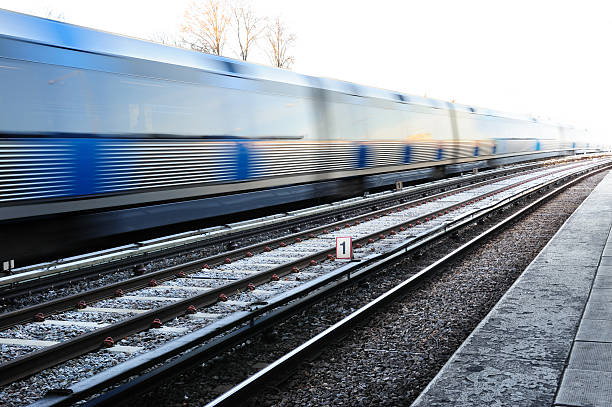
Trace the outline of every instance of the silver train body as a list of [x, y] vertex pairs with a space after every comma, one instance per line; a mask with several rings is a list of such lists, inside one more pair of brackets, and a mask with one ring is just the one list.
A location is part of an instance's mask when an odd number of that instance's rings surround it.
[[[328, 193], [344, 179], [358, 179], [365, 185], [404, 179], [433, 168], [460, 169], [489, 163], [570, 154], [593, 146], [587, 144], [583, 133], [574, 129], [522, 117], [290, 72], [165, 46], [62, 23], [0, 10], [0, 221], [139, 208], [158, 208], [157, 227], [165, 222], [179, 222], [258, 206], [279, 204]], [[221, 196], [237, 196], [237, 202], [205, 200]], [[244, 194], [255, 191], [261, 193], [249, 201]], [[180, 203], [193, 205], [187, 211]]]

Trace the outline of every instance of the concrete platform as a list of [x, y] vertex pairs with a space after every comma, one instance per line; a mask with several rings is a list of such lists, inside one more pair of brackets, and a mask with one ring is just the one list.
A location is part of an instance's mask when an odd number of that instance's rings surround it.
[[562, 227], [482, 322], [477, 327], [412, 405], [416, 407], [451, 405], [460, 406], [612, 406], [612, 234], [612, 171], [604, 179]]

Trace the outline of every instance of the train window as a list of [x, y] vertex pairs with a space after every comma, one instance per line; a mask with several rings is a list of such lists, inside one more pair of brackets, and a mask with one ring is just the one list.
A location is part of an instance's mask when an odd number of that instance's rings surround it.
[[390, 140], [397, 141], [415, 139], [433, 139], [440, 140], [452, 138], [450, 120], [440, 120], [440, 115], [448, 115], [448, 111], [429, 107], [391, 103], [369, 98], [350, 99], [346, 96], [342, 98], [334, 97], [327, 97], [327, 107], [330, 136], [335, 139], [358, 140]]
[[[3, 84], [3, 95], [11, 95], [11, 102], [3, 103], [3, 107], [0, 111], [0, 128], [4, 131], [29, 132], [65, 132], [75, 128], [82, 132], [90, 130], [95, 119], [91, 98], [87, 91], [88, 81], [84, 71], [76, 69], [68, 69], [56, 66], [1, 59], [0, 80]], [[25, 116], [22, 112], [29, 112]]]
[[311, 139], [315, 136], [313, 126], [314, 121], [312, 109], [309, 101], [304, 99], [277, 95], [253, 94], [247, 96], [250, 100], [250, 107], [252, 114], [252, 120], [251, 133], [248, 137], [265, 138], [272, 138]]
[[[233, 88], [225, 88], [131, 76], [23, 62], [11, 62], [11, 69], [0, 70], [3, 82], [15, 88], [5, 94], [20, 95], [13, 104], [5, 104], [13, 107], [13, 112], [7, 109], [0, 113], [2, 131], [79, 133], [92, 134], [172, 135], [189, 136], [264, 138], [302, 138], [312, 136], [313, 119], [310, 104], [300, 97], [282, 95], [274, 88], [275, 94], [241, 90], [239, 82], [245, 79], [233, 78]], [[17, 111], [29, 111], [33, 113], [26, 118]], [[31, 101], [38, 101], [33, 106]]]
[[368, 134], [371, 139], [380, 140], [394, 140], [406, 138], [406, 116], [404, 111], [395, 109], [368, 107], [367, 112]]
[[365, 140], [367, 137], [367, 128], [366, 119], [362, 112], [362, 108], [358, 105], [350, 103], [330, 102], [325, 105], [327, 112], [329, 137], [333, 139], [358, 140]]

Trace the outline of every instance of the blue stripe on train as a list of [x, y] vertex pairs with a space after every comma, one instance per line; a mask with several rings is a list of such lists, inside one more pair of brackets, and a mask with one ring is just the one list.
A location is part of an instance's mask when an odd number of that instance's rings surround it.
[[360, 168], [364, 168], [368, 166], [368, 162], [370, 159], [370, 153], [369, 148], [368, 146], [364, 144], [360, 144], [357, 151], [357, 168], [362, 169]]
[[479, 148], [480, 147], [476, 146], [474, 148], [474, 155], [476, 158], [479, 154]]
[[436, 159], [438, 160], [442, 160], [443, 156], [443, 150], [442, 148], [438, 148], [437, 152], [437, 156]]
[[72, 195], [90, 195], [96, 192], [97, 181], [98, 153], [100, 141], [96, 139], [80, 138], [75, 138], [69, 140], [73, 148], [74, 155], [73, 160], [74, 169], [72, 187]]
[[403, 162], [406, 164], [410, 163], [412, 158], [411, 155], [411, 147], [410, 145], [406, 145], [404, 151], [404, 158]]
[[245, 180], [251, 177], [251, 164], [252, 154], [249, 147], [248, 143], [244, 142], [240, 142], [236, 144], [236, 158], [234, 162], [235, 164], [232, 172], [234, 180]]

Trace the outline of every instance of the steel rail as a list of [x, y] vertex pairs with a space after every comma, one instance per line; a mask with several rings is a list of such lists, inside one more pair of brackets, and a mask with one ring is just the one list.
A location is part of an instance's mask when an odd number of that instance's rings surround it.
[[[204, 247], [208, 245], [227, 243], [237, 238], [247, 237], [277, 229], [282, 226], [290, 228], [295, 226], [307, 219], [317, 220], [327, 217], [337, 216], [344, 211], [359, 210], [372, 205], [383, 205], [393, 201], [405, 199], [413, 199], [417, 196], [427, 194], [433, 191], [444, 192], [453, 187], [460, 187], [464, 184], [484, 181], [495, 178], [500, 173], [507, 175], [542, 167], [550, 165], [550, 159], [546, 161], [489, 171], [470, 176], [462, 179], [452, 178], [442, 181], [436, 181], [404, 191], [399, 191], [400, 195], [384, 195], [355, 203], [349, 203], [336, 207], [321, 208], [321, 213], [311, 214], [307, 213], [295, 214], [268, 220], [266, 225], [253, 227], [246, 230], [228, 230], [221, 236], [206, 236], [188, 243], [177, 244], [148, 252], [127, 255], [117, 258], [113, 258], [104, 262], [71, 269], [65, 269], [59, 264], [48, 264], [59, 269], [51, 269], [28, 272], [32, 267], [27, 268], [26, 272], [13, 275], [8, 281], [0, 276], [0, 295], [4, 298], [11, 298], [28, 293], [40, 291], [50, 286], [60, 286], [96, 275], [99, 276], [113, 272], [118, 268], [130, 266], [147, 261], [154, 261], [175, 254]], [[130, 252], [136, 249], [139, 243], [116, 248], [124, 252]], [[193, 235], [203, 233], [199, 231], [184, 233]], [[152, 239], [157, 242], [161, 242], [166, 238]], [[181, 237], [175, 239], [189, 239], [189, 236]], [[565, 158], [565, 162], [571, 161]]]
[[[387, 253], [380, 255], [376, 255], [360, 264], [352, 263], [342, 268], [333, 276], [321, 276], [320, 281], [313, 281], [309, 290], [320, 289], [324, 290], [310, 295], [305, 299], [298, 300], [304, 293], [294, 293], [286, 295], [278, 301], [259, 308], [249, 315], [239, 315], [230, 326], [235, 327], [246, 322], [250, 322], [249, 326], [242, 328], [199, 349], [200, 356], [213, 354], [220, 347], [229, 346], [237, 341], [244, 339], [244, 335], [251, 335], [254, 331], [262, 329], [271, 324], [282, 315], [287, 314], [287, 310], [273, 310], [290, 301], [295, 301], [289, 308], [310, 303], [313, 298], [321, 296], [323, 292], [327, 293], [331, 288], [321, 289], [335, 279], [335, 286], [341, 285], [349, 280], [352, 272], [353, 279], [381, 266], [394, 256], [403, 255], [414, 250], [423, 244], [435, 239], [467, 223], [471, 223], [519, 200], [560, 182], [561, 179], [575, 179], [535, 202], [540, 202], [594, 173], [605, 170], [610, 164], [606, 166], [600, 166], [596, 169], [582, 170], [587, 175], [582, 175], [577, 178], [575, 173], [566, 175], [560, 179], [556, 179], [530, 189], [480, 211], [476, 216], [469, 216], [452, 226], [438, 227], [440, 233], [417, 242], [412, 242], [398, 245], [392, 252], [391, 256]], [[140, 364], [127, 362], [129, 366], [126, 370], [119, 368], [115, 374], [103, 373], [90, 380], [86, 380], [87, 384], [81, 385], [77, 384], [74, 394], [68, 395], [51, 394], [36, 405], [60, 405], [68, 400], [74, 401], [96, 392], [113, 382], [134, 374], [143, 369], [166, 359], [215, 336], [219, 335], [219, 329], [211, 329], [203, 336], [195, 335], [195, 340], [182, 340], [172, 351], [160, 352], [154, 351], [155, 355], [147, 356], [139, 356], [146, 361]], [[178, 360], [182, 367], [191, 358], [185, 356]], [[269, 313], [257, 322], [254, 317], [265, 313]], [[164, 377], [163, 373], [155, 379], [151, 378], [145, 380], [157, 380]], [[383, 255], [386, 259], [380, 260]], [[520, 213], [526, 212], [522, 209]]]
[[[488, 237], [492, 235], [567, 188], [596, 173], [605, 170], [605, 168], [594, 172], [583, 175], [545, 195], [487, 230], [432, 264], [426, 267], [322, 332], [223, 394], [205, 405], [207, 407], [235, 406], [246, 401], [266, 384], [288, 376], [290, 372], [311, 356], [317, 354], [328, 345], [342, 338], [347, 331], [357, 326], [359, 322], [372, 315], [382, 306], [405, 295], [407, 290], [414, 287], [436, 270], [447, 265]], [[381, 267], [397, 259], [403, 253], [395, 253], [378, 263], [369, 267]], [[102, 405], [92, 403], [89, 405]]]
[[[338, 227], [343, 227], [349, 224], [353, 225], [357, 222], [363, 222], [367, 217], [383, 216], [391, 211], [411, 205], [418, 205], [430, 200], [436, 200], [445, 195], [459, 193], [500, 181], [513, 178], [516, 174], [509, 174], [501, 177], [483, 181], [436, 194], [426, 197], [380, 209], [347, 219], [338, 221], [286, 236], [273, 239], [242, 248], [173, 266], [111, 284], [13, 311], [0, 314], [0, 330], [6, 329], [11, 326], [31, 321], [35, 314], [48, 315], [73, 309], [81, 300], [86, 303], [114, 297], [117, 290], [121, 290], [125, 293], [147, 287], [151, 280], [162, 282], [175, 278], [180, 273], [190, 274], [199, 271], [204, 265], [213, 266], [223, 264], [228, 258], [230, 262], [246, 257], [248, 252], [258, 254], [264, 251], [266, 247], [273, 249], [280, 247], [281, 243], [288, 242], [293, 243], [299, 239], [304, 240], [324, 234], [325, 230]], [[412, 219], [405, 224], [422, 220], [439, 212], [433, 211], [424, 215]], [[328, 250], [313, 258], [317, 261], [327, 257], [334, 250]], [[281, 270], [273, 269], [268, 275], [283, 273]], [[304, 262], [297, 262], [290, 267], [302, 267]], [[224, 294], [228, 295], [234, 292], [230, 287]], [[531, 169], [520, 174], [527, 174], [536, 170]], [[248, 281], [254, 284], [261, 282], [260, 278], [255, 281]], [[367, 237], [378, 241], [378, 236]], [[457, 205], [470, 201], [466, 200]]]
[[[0, 364], [0, 386], [19, 379], [29, 376], [42, 370], [100, 348], [103, 344], [104, 339], [108, 337], [118, 338], [127, 336], [150, 328], [153, 320], [158, 319], [164, 322], [185, 314], [189, 305], [199, 308], [216, 303], [220, 294], [230, 295], [248, 289], [248, 283], [260, 284], [270, 281], [272, 275], [276, 274], [281, 277], [292, 272], [294, 267], [300, 268], [309, 264], [311, 260], [319, 261], [327, 258], [327, 255], [333, 253], [336, 249], [330, 248], [286, 264], [280, 265], [271, 269], [189, 298], [137, 315], [125, 319], [115, 324], [84, 334], [63, 342], [30, 353]], [[393, 226], [375, 232], [354, 241], [357, 243], [375, 240], [392, 230], [438, 213], [440, 208], [427, 214], [420, 215]], [[525, 182], [521, 181], [511, 185], [502, 187], [483, 195], [487, 195], [508, 189], [512, 185], [516, 186]], [[572, 177], [572, 173], [560, 178]], [[474, 196], [463, 203], [473, 201]], [[606, 165], [600, 162], [596, 167]], [[451, 206], [457, 206], [462, 204], [455, 203]], [[587, 170], [583, 168], [579, 172]]]

